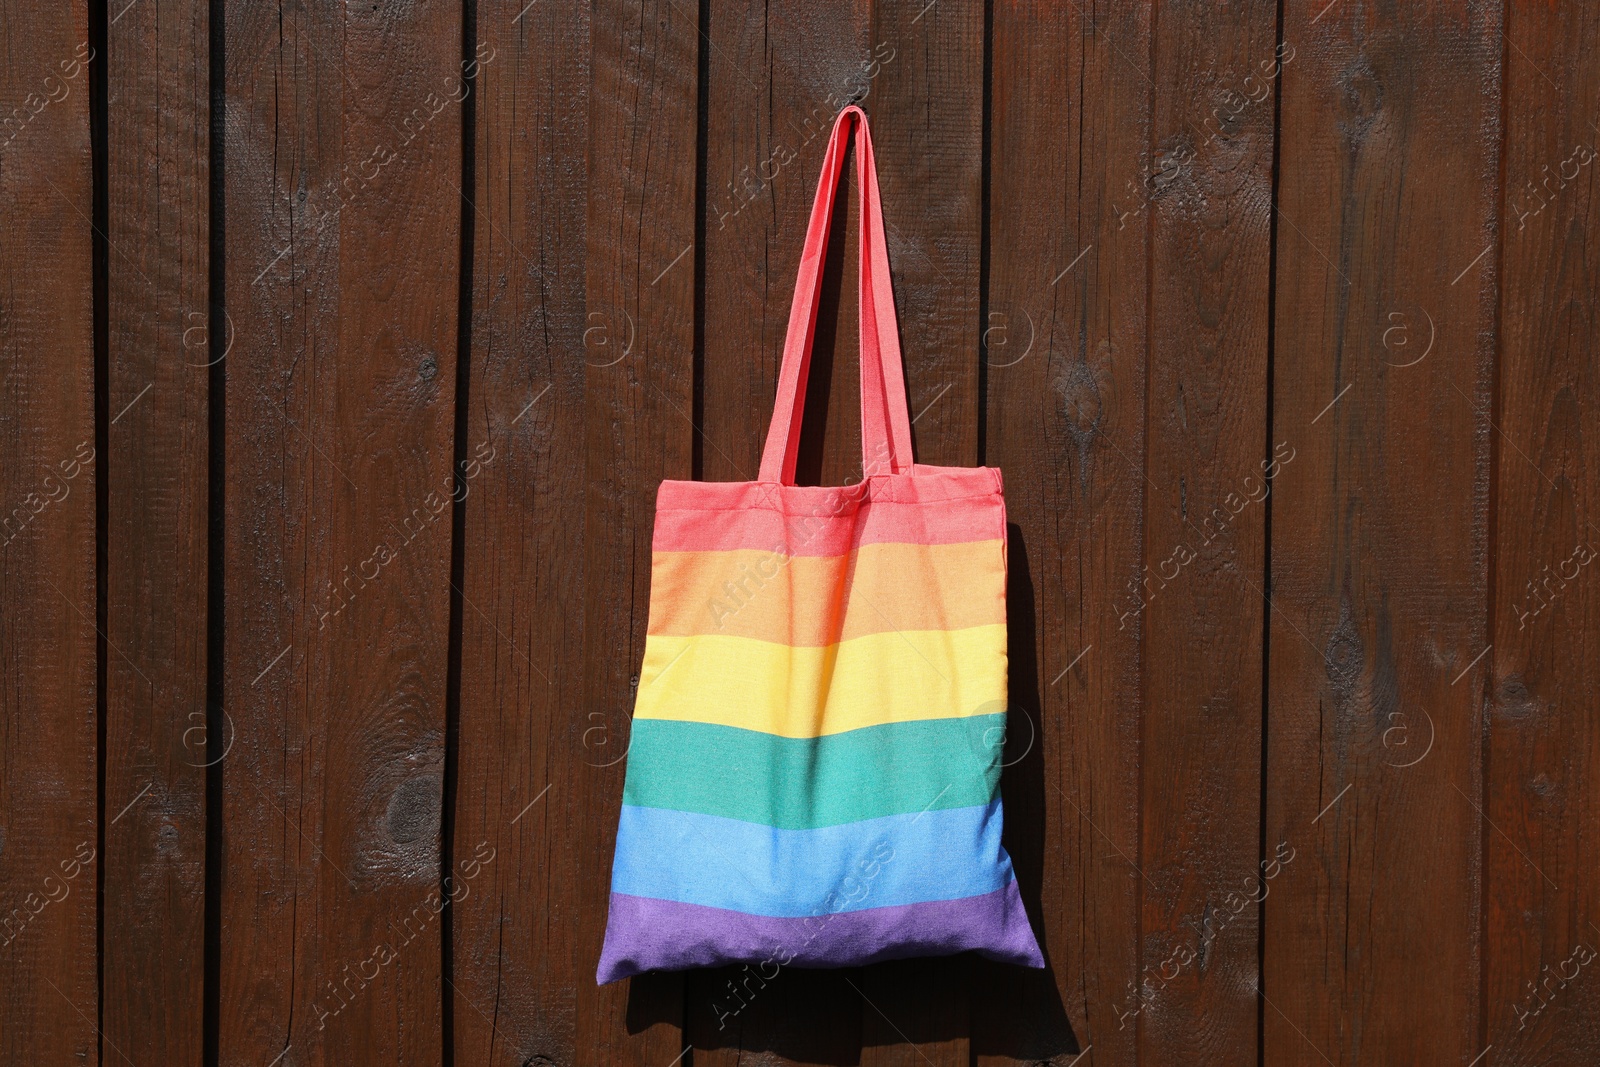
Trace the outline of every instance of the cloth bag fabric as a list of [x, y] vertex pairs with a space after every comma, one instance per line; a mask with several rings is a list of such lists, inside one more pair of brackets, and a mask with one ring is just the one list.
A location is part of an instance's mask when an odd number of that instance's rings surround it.
[[[854, 105], [840, 113], [829, 141], [799, 269], [773, 416], [757, 481], [725, 483], [664, 480], [657, 498], [648, 629], [628, 755], [605, 940], [596, 978], [601, 984], [645, 972], [744, 962], [770, 966], [830, 967], [965, 951], [1037, 968], [1044, 965], [1001, 840], [999, 780], [1007, 694], [1006, 516], [999, 470], [915, 464], [874, 159], [865, 115]], [[853, 126], [861, 201], [859, 292], [863, 478], [842, 488], [793, 485], [818, 291], [834, 197]]]

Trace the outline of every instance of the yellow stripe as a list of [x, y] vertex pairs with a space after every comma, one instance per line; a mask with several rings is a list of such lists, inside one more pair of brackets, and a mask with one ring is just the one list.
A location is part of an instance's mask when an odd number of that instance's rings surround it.
[[790, 737], [814, 737], [888, 723], [990, 714], [1003, 710], [1006, 696], [1006, 628], [1003, 623], [951, 631], [901, 631], [872, 634], [824, 647], [792, 647], [747, 637], [648, 635], [635, 717], [712, 723]]
[[844, 556], [786, 556], [771, 550], [654, 552], [649, 634], [677, 635], [714, 634], [748, 637], [798, 646], [820, 646], [888, 630], [953, 630], [1005, 622], [1005, 565], [1002, 542], [997, 540], [931, 545], [896, 543], [867, 544]]

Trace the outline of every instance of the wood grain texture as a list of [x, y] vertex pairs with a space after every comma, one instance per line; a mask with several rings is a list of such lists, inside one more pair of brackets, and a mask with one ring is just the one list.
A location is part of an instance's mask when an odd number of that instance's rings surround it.
[[1491, 387], [1494, 353], [1501, 14], [1494, 5], [1367, 10], [1291, 11], [1282, 34], [1294, 53], [1284, 67], [1273, 435], [1294, 451], [1273, 490], [1272, 618], [1266, 845], [1288, 858], [1265, 903], [1263, 1048], [1267, 1063], [1320, 1057], [1337, 1064], [1383, 1060], [1469, 1064], [1479, 1056], [1481, 752], [1487, 661]]
[[108, 451], [118, 459], [107, 466], [106, 593], [106, 686], [106, 796], [141, 799], [105, 830], [102, 1030], [107, 1043], [135, 1061], [197, 1066], [202, 1062], [204, 893], [206, 834], [208, 553], [209, 387], [212, 361], [225, 359], [227, 337], [209, 338], [209, 21], [207, 5], [189, 0], [155, 0], [127, 10], [108, 27], [108, 149]]
[[1492, 443], [1496, 463], [1488, 741], [1485, 772], [1483, 1003], [1481, 1039], [1498, 1065], [1576, 1064], [1600, 1061], [1600, 986], [1588, 973], [1600, 947], [1600, 910], [1592, 892], [1600, 853], [1593, 829], [1600, 824], [1600, 737], [1593, 712], [1600, 703], [1600, 586], [1593, 563], [1600, 537], [1600, 457], [1593, 431], [1600, 392], [1596, 258], [1600, 242], [1594, 179], [1599, 141], [1593, 108], [1600, 80], [1591, 47], [1600, 28], [1594, 9], [1519, 4], [1506, 10], [1504, 165], [1499, 202], [1501, 272], [1498, 416]]
[[1144, 562], [1123, 609], [1141, 614], [1144, 628], [1141, 788], [1140, 1060], [1151, 1062], [1251, 1062], [1256, 1053], [1257, 914], [1254, 902], [1242, 903], [1258, 872], [1265, 509], [1248, 501], [1266, 450], [1268, 314], [1274, 116], [1271, 100], [1215, 118], [1228, 90], [1273, 57], [1276, 41], [1276, 5], [1252, 2], [1224, 9], [1180, 3], [1161, 7], [1154, 27], [1150, 318]]
[[[699, 387], [699, 416], [706, 433], [697, 446], [702, 478], [715, 481], [756, 479], [773, 404], [797, 268], [824, 151], [837, 110], [863, 86], [873, 84], [866, 14], [860, 5], [840, 2], [818, 8], [808, 17], [750, 0], [712, 0], [706, 32], [706, 113], [704, 197], [704, 366]], [[848, 261], [841, 239], [856, 223], [853, 157], [841, 209], [848, 207], [852, 227], [846, 232], [836, 213], [830, 238], [829, 269], [833, 300], [819, 311], [815, 382], [830, 388], [838, 381], [842, 409], [857, 409], [855, 359], [857, 341], [853, 259]], [[851, 410], [851, 429], [828, 422], [827, 447], [849, 471], [860, 468], [859, 411]], [[827, 393], [807, 397], [831, 420], [837, 415]]]
[[874, 148], [877, 159], [918, 463], [967, 466], [978, 463], [979, 300], [982, 224], [984, 17], [979, 6], [878, 1], [873, 8], [872, 37], [878, 71], [865, 106], [874, 124]]
[[1050, 967], [1043, 974], [992, 965], [974, 975], [973, 1043], [979, 1064], [1135, 1062], [1138, 1007], [1140, 616], [1118, 614], [1141, 571], [1150, 174], [1150, 18], [1139, 6], [1106, 13], [1016, 0], [994, 8], [989, 280], [983, 352], [987, 399], [985, 459], [1005, 474], [1010, 535], [1011, 716], [1003, 781], [1007, 844]]
[[588, 358], [584, 367], [586, 467], [581, 732], [566, 757], [583, 765], [572, 769], [571, 792], [557, 801], [576, 844], [574, 866], [564, 873], [571, 912], [565, 945], [576, 980], [576, 1064], [670, 1064], [682, 1051], [682, 980], [680, 975], [648, 975], [599, 988], [592, 982], [602, 938], [625, 766], [615, 758], [625, 747], [643, 651], [656, 488], [663, 478], [690, 478], [693, 452], [695, 237], [699, 30], [696, 11], [679, 0], [601, 0], [592, 10], [585, 314], [603, 316], [614, 336], [633, 339], [625, 357]]
[[[99, 836], [97, 761], [96, 393], [93, 318], [89, 31], [84, 6], [0, 2], [0, 108], [0, 194], [5, 205], [5, 225], [0, 228], [0, 578], [0, 971], [0, 1058], [15, 1063], [99, 1063], [96, 921]], [[119, 807], [131, 798], [113, 795], [105, 803]]]
[[227, 306], [238, 340], [227, 364], [226, 700], [239, 736], [224, 766], [221, 1049], [222, 1062], [329, 1064], [436, 1062], [441, 1057], [440, 842], [452, 496], [460, 483], [451, 471], [459, 269], [461, 12], [453, 6], [353, 7], [326, 2], [282, 7], [242, 4], [227, 7]]
[[602, 366], [629, 347], [629, 332], [602, 314], [585, 317], [590, 15], [587, 6], [543, 4], [527, 9], [519, 2], [480, 4], [477, 10], [475, 180], [469, 211], [474, 248], [466, 458], [481, 469], [464, 500], [460, 716], [453, 849], [457, 862], [491, 855], [469, 894], [452, 905], [454, 1063], [511, 1065], [577, 1062], [575, 991], [594, 982], [594, 964], [570, 941], [574, 920], [599, 904], [576, 896], [570, 875], [600, 834], [573, 804], [585, 777], [619, 758], [627, 741], [614, 730], [587, 731], [605, 719], [584, 714], [582, 659], [586, 485], [584, 385], [587, 361]]

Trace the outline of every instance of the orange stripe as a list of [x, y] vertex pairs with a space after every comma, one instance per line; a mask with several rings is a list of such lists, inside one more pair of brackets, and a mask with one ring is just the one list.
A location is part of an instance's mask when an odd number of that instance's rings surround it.
[[869, 544], [842, 556], [785, 556], [773, 551], [747, 550], [654, 553], [648, 634], [673, 636], [720, 635], [746, 637], [796, 647], [821, 647], [864, 635], [892, 631], [950, 631], [1005, 622], [1003, 542], [991, 540], [941, 545]]

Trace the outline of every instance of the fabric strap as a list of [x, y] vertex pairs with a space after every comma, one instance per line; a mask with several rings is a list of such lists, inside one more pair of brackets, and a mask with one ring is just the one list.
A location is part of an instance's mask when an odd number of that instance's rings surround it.
[[793, 484], [822, 272], [826, 256], [832, 209], [843, 166], [846, 139], [854, 127], [860, 206], [859, 315], [863, 480], [873, 474], [906, 472], [913, 462], [909, 415], [877, 175], [866, 115], [855, 104], [841, 110], [829, 140], [805, 240], [787, 331], [774, 413], [767, 436], [760, 471], [760, 481]]

